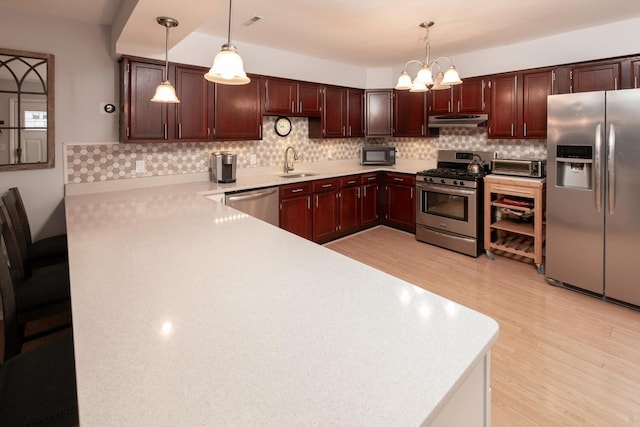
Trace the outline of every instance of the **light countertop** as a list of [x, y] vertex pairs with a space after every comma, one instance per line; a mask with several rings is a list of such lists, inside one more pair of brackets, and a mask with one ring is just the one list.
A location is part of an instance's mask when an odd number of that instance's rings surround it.
[[199, 182], [66, 196], [66, 206], [80, 424], [85, 426], [144, 425], [154, 426], [237, 425], [255, 424], [278, 425], [418, 425], [432, 419], [497, 338], [498, 324], [488, 317], [201, 196], [204, 184]]

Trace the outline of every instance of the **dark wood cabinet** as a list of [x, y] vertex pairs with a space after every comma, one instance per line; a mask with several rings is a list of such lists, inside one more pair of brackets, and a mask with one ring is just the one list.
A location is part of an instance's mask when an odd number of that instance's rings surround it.
[[339, 232], [338, 226], [339, 216], [337, 179], [331, 177], [330, 179], [318, 180], [312, 182], [313, 192], [312, 208], [313, 212], [313, 241], [320, 243], [326, 242], [333, 239], [338, 236]]
[[387, 173], [385, 186], [386, 194], [386, 206], [385, 221], [388, 225], [411, 232], [415, 233], [415, 217], [416, 213], [415, 198], [415, 176], [407, 174], [391, 173]]
[[258, 76], [250, 76], [251, 80], [249, 84], [243, 85], [229, 85], [215, 84], [215, 105], [213, 137], [217, 140], [260, 140], [262, 136], [262, 111], [261, 107], [262, 79]]
[[364, 90], [349, 88], [347, 91], [347, 137], [361, 137], [365, 135], [364, 114]]
[[634, 59], [629, 62], [630, 74], [628, 88], [640, 88], [640, 59]]
[[322, 85], [313, 83], [299, 82], [292, 80], [270, 77], [266, 77], [264, 83], [265, 94], [264, 107], [264, 114], [278, 114], [298, 116], [320, 116], [322, 108]]
[[579, 65], [575, 65], [570, 68], [571, 87], [570, 89], [572, 93], [595, 91], [615, 90], [620, 89], [621, 73], [620, 61], [599, 61]]
[[388, 90], [365, 90], [365, 134], [368, 136], [393, 136], [393, 90]]
[[426, 92], [413, 92], [396, 90], [394, 93], [394, 101], [393, 106], [394, 118], [393, 135], [400, 137], [420, 137], [426, 135], [428, 130], [427, 115], [427, 97]]
[[205, 142], [211, 140], [210, 131], [210, 118], [213, 114], [213, 107], [210, 102], [209, 90], [215, 90], [215, 86], [202, 77], [208, 71], [201, 67], [197, 67], [182, 65], [175, 65], [175, 85], [176, 93], [181, 102], [175, 105], [175, 125], [174, 134], [176, 140], [182, 140], [192, 142]]
[[339, 221], [338, 228], [341, 235], [345, 235], [355, 232], [360, 228], [361, 220], [360, 216], [361, 212], [360, 199], [361, 199], [360, 176], [349, 176], [339, 178], [339, 191], [338, 195], [339, 203]]
[[368, 174], [365, 174], [360, 177], [361, 186], [360, 187], [361, 196], [360, 223], [361, 228], [364, 228], [376, 225], [379, 219], [378, 212], [378, 200], [379, 182], [380, 176], [376, 173], [372, 173]]
[[546, 139], [547, 111], [547, 96], [552, 94], [554, 73], [552, 69], [535, 71], [503, 74], [493, 77], [490, 82], [490, 106], [488, 137], [504, 139]]
[[485, 77], [464, 78], [462, 84], [453, 86], [449, 89], [439, 90], [432, 90], [428, 93], [431, 100], [431, 104], [429, 112], [432, 115], [455, 114], [472, 114], [487, 113], [487, 82]]
[[323, 104], [321, 118], [309, 118], [309, 138], [338, 138], [346, 136], [347, 120], [347, 89], [342, 87], [330, 86], [325, 86], [323, 90]]
[[311, 240], [313, 237], [312, 208], [311, 210], [312, 196], [312, 187], [311, 182], [300, 183], [284, 185], [280, 187], [280, 227], [301, 237]]
[[158, 61], [129, 58], [125, 57], [121, 62], [121, 141], [138, 143], [151, 142], [163, 142], [173, 139], [173, 117], [168, 113], [174, 111], [174, 104], [166, 104], [149, 101], [154, 95], [156, 87], [164, 80], [164, 63]]

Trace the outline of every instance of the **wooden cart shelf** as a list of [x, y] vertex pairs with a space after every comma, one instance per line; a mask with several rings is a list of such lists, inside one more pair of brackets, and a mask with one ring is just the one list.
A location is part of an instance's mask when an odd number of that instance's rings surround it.
[[[545, 179], [535, 179], [515, 178], [506, 176], [490, 175], [484, 178], [485, 192], [485, 208], [484, 245], [487, 257], [493, 260], [495, 251], [500, 251], [532, 259], [536, 265], [538, 273], [544, 273], [543, 255], [544, 233], [544, 199]], [[507, 203], [507, 198], [514, 198]], [[521, 203], [512, 204], [514, 200]]]

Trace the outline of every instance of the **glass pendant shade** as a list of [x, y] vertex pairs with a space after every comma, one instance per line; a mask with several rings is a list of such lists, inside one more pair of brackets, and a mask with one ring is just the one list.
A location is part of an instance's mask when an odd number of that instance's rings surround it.
[[448, 89], [452, 86], [443, 83], [444, 74], [442, 72], [438, 72], [433, 86], [430, 88], [433, 90], [443, 90]]
[[452, 64], [446, 71], [443, 78], [442, 83], [444, 85], [455, 85], [463, 83], [456, 69]]
[[411, 92], [425, 92], [429, 90], [426, 85], [425, 83], [414, 81], [412, 85], [411, 89], [408, 90]]
[[425, 66], [421, 67], [416, 76], [415, 81], [416, 82], [422, 83], [427, 85], [431, 85], [434, 83], [431, 70], [429, 69], [427, 65], [423, 65]]
[[413, 87], [410, 75], [405, 71], [403, 71], [399, 77], [398, 81], [395, 87], [396, 90], [409, 90]]
[[249, 83], [250, 81], [243, 68], [243, 62], [234, 45], [224, 44], [219, 52], [214, 59], [213, 65], [207, 74], [205, 74], [205, 78], [210, 81], [223, 84], [234, 85], [241, 85]]
[[177, 96], [174, 88], [168, 80], [164, 81], [157, 86], [154, 96], [151, 100], [152, 102], [173, 103], [181, 103]]

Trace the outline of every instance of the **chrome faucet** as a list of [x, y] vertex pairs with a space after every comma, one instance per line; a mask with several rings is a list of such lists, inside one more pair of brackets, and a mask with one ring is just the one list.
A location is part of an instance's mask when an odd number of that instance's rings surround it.
[[[288, 173], [290, 171], [294, 170], [294, 166], [293, 161], [298, 160], [298, 157], [295, 150], [292, 146], [288, 146], [285, 151], [284, 160], [284, 173]], [[293, 160], [289, 164], [288, 156], [289, 150], [293, 151]]]

